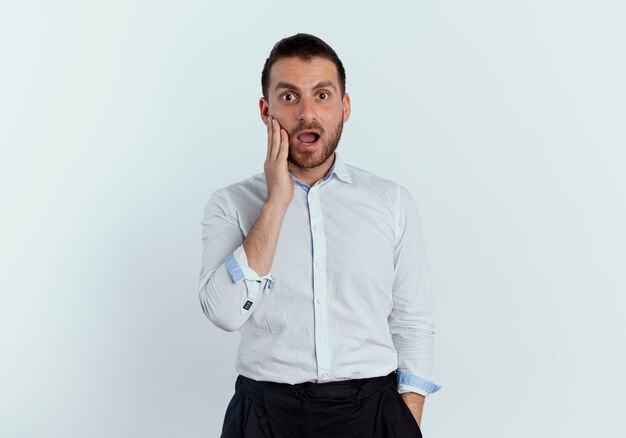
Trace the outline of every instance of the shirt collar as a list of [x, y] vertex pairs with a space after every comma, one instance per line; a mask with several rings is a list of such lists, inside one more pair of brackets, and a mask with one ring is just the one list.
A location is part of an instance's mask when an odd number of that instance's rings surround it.
[[[333, 173], [342, 181], [348, 183], [352, 182], [351, 174], [349, 169], [344, 161], [340, 155], [335, 151], [335, 159], [332, 166], [328, 171], [326, 175], [322, 179], [322, 181], [326, 181], [331, 177]], [[289, 173], [292, 179], [300, 186], [307, 191], [310, 187], [302, 182], [297, 178], [293, 174]]]
[[350, 170], [348, 168], [341, 155], [335, 151], [335, 160], [325, 179], [330, 176], [334, 172], [339, 179], [347, 183], [351, 183], [352, 182]]

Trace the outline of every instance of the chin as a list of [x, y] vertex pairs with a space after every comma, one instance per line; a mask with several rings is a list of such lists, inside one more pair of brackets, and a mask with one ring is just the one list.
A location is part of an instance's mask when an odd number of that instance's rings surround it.
[[333, 154], [334, 150], [327, 156], [324, 155], [324, 151], [320, 148], [311, 154], [307, 154], [296, 150], [295, 152], [290, 151], [288, 157], [288, 161], [300, 168], [306, 169], [313, 168], [317, 167], [325, 163]]

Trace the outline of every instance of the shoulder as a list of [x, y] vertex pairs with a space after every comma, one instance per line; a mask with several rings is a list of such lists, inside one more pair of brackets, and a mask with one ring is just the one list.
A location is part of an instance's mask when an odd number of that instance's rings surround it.
[[217, 189], [214, 193], [217, 192], [229, 195], [233, 197], [245, 196], [255, 192], [261, 187], [265, 187], [265, 174], [262, 172], [252, 176], [227, 185]]
[[381, 176], [353, 165], [346, 165], [350, 171], [354, 185], [366, 195], [368, 200], [375, 203], [380, 206], [385, 206], [394, 218], [396, 222], [400, 223], [406, 220], [412, 220], [419, 217], [418, 206], [415, 198], [409, 189], [404, 185], [392, 179]]
[[407, 193], [411, 196], [407, 189], [395, 180], [381, 176], [372, 172], [353, 165], [348, 164], [345, 166], [349, 169], [354, 185], [360, 189], [372, 192], [372, 194], [380, 196], [394, 203], [397, 202], [398, 198]]
[[267, 190], [264, 173], [259, 173], [249, 177], [215, 189], [210, 195], [206, 207], [215, 207], [233, 214], [248, 205], [253, 205], [263, 201], [266, 198]]

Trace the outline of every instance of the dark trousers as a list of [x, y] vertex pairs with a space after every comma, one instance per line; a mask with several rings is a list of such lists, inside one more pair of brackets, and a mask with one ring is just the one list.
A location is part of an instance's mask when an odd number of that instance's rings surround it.
[[252, 380], [241, 375], [236, 378], [235, 393], [226, 410], [221, 438], [404, 438], [422, 438], [421, 431], [409, 409], [397, 391], [395, 371], [386, 376], [324, 383], [308, 382], [294, 385]]

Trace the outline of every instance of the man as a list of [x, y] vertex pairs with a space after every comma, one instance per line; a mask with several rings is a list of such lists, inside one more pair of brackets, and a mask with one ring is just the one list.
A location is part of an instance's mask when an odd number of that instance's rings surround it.
[[429, 275], [417, 207], [411, 194], [402, 186], [345, 163], [336, 150], [344, 124], [350, 116], [350, 97], [345, 91], [345, 70], [335, 51], [319, 38], [304, 33], [280, 40], [272, 50], [262, 72], [261, 118], [267, 127], [268, 143], [263, 173], [215, 191], [206, 205], [203, 221], [203, 255], [200, 279], [200, 300], [204, 313], [217, 327], [242, 334], [235, 368], [239, 374], [223, 423], [222, 438], [249, 437], [288, 438], [358, 437], [362, 438], [421, 437], [420, 424], [425, 396], [441, 388], [431, 381], [434, 326]]

